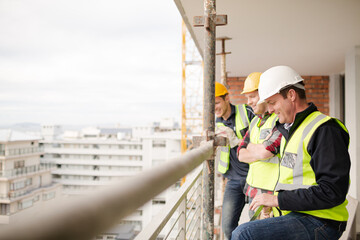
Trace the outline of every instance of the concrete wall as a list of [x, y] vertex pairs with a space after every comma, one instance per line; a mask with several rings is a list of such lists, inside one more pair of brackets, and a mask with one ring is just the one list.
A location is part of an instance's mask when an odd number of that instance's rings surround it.
[[[351, 196], [357, 199], [360, 199], [360, 187], [359, 183], [360, 166], [359, 162], [360, 158], [360, 125], [359, 121], [360, 117], [360, 108], [359, 110], [360, 102], [360, 45], [350, 50], [346, 56], [345, 67], [345, 123], [349, 131], [350, 135], [350, 142], [349, 151], [351, 159], [351, 173], [350, 171], [351, 183], [349, 193]], [[357, 232], [360, 232], [360, 212], [358, 207], [356, 222], [357, 222], [356, 227]]]

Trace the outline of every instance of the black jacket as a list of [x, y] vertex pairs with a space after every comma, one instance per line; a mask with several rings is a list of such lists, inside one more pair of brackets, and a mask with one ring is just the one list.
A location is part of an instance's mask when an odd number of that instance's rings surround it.
[[[350, 157], [348, 151], [349, 139], [349, 135], [333, 118], [317, 128], [310, 140], [307, 150], [311, 157], [310, 164], [315, 174], [317, 185], [306, 189], [300, 189], [289, 191], [280, 191], [278, 196], [279, 206], [281, 210], [303, 211], [332, 208], [344, 202], [348, 191], [349, 183]], [[309, 114], [317, 110], [316, 106], [311, 102], [308, 108], [302, 112], [296, 114], [295, 120], [288, 132], [283, 125], [277, 122], [277, 126], [279, 130], [287, 140], [289, 139], [297, 128]]]

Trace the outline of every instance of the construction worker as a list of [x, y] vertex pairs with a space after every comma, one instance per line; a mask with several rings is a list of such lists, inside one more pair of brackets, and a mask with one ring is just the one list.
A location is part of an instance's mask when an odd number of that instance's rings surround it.
[[[274, 190], [278, 175], [279, 170], [279, 159], [278, 154], [280, 146], [281, 133], [274, 128], [277, 118], [275, 113], [270, 114], [267, 110], [267, 106], [266, 103], [259, 103], [259, 96], [258, 89], [261, 73], [255, 72], [249, 75], [245, 81], [242, 94], [246, 96], [248, 105], [252, 107], [256, 116], [251, 121], [249, 129], [238, 148], [238, 155], [239, 161], [249, 163], [249, 169], [244, 190], [245, 195], [248, 197], [250, 204], [255, 196], [264, 193], [272, 194]], [[252, 218], [254, 214], [254, 210], [249, 210], [249, 217]], [[269, 217], [269, 208], [264, 214], [265, 217]]]
[[314, 103], [307, 103], [304, 84], [301, 76], [288, 66], [276, 66], [265, 71], [261, 76], [259, 88], [260, 101], [266, 101], [270, 112], [277, 114], [279, 118], [276, 126], [283, 136], [281, 140], [280, 153], [281, 158], [279, 178], [275, 190], [278, 195], [263, 194], [256, 196], [250, 205], [253, 210], [262, 205], [272, 207], [279, 207], [283, 216], [245, 223], [236, 228], [232, 235], [232, 239], [316, 239], [339, 239], [346, 227], [348, 217], [346, 197], [349, 185], [350, 158], [348, 153], [349, 135], [345, 126], [338, 120], [325, 115], [318, 111]]
[[231, 239], [231, 233], [238, 225], [241, 213], [245, 203], [245, 196], [242, 190], [244, 187], [248, 169], [248, 164], [239, 162], [237, 156], [237, 152], [236, 152], [239, 142], [248, 129], [249, 123], [254, 116], [251, 108], [244, 104], [234, 106], [230, 102], [228, 91], [225, 86], [217, 82], [215, 84], [215, 104], [216, 126], [216, 133], [225, 134], [230, 140], [230, 145], [228, 146], [222, 147], [218, 158], [218, 170], [227, 180], [223, 199], [222, 214], [222, 229], [226, 239]]

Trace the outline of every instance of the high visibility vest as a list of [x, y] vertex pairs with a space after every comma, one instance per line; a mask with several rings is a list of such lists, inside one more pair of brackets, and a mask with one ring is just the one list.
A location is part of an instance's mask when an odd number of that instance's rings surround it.
[[[278, 154], [270, 158], [253, 162], [249, 164], [249, 169], [246, 181], [248, 185], [255, 188], [259, 188], [265, 190], [274, 191], [278, 179], [279, 171], [279, 156]], [[250, 138], [250, 142], [254, 144], [262, 144], [265, 140], [265, 139], [271, 132], [275, 125], [278, 118], [274, 112], [266, 121], [262, 126], [258, 127], [261, 120], [257, 115], [251, 122], [249, 128]]]
[[[244, 104], [240, 104], [242, 105], [236, 105], [235, 108], [235, 128], [236, 136], [240, 139], [242, 139], [246, 133], [245, 130], [249, 125], [249, 120], [247, 112], [246, 105]], [[220, 158], [218, 162], [218, 171], [223, 174], [225, 174], [229, 168], [230, 160], [230, 147], [229, 145], [227, 146], [222, 146], [220, 149]], [[218, 121], [217, 126], [225, 126], [223, 123], [219, 122]]]
[[[283, 136], [281, 143], [280, 151], [281, 157], [279, 181], [275, 189], [276, 191], [285, 190], [306, 189], [317, 184], [314, 172], [310, 164], [311, 157], [307, 150], [309, 142], [313, 134], [320, 125], [330, 120], [332, 118], [325, 115], [318, 111], [316, 111], [307, 116], [306, 118], [295, 131], [287, 143]], [[340, 221], [347, 221], [348, 217], [346, 206], [348, 202], [346, 199], [342, 204], [329, 209], [324, 209], [308, 211], [298, 211], [303, 213], [322, 218]], [[347, 132], [348, 132], [345, 126], [340, 121], [336, 119], [339, 125]], [[286, 214], [291, 211], [282, 211], [282, 214]]]

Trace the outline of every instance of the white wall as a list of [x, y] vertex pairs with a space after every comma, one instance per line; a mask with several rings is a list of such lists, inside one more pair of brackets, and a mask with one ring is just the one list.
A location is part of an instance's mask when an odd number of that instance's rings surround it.
[[[350, 135], [350, 142], [349, 151], [351, 159], [351, 169], [350, 173], [351, 183], [349, 191], [349, 195], [357, 199], [360, 199], [360, 184], [358, 184], [359, 180], [360, 172], [360, 121], [360, 75], [360, 46], [356, 46], [348, 52], [346, 57], [345, 68], [345, 123], [349, 131]], [[358, 206], [356, 225], [357, 232], [360, 232], [360, 211]]]

